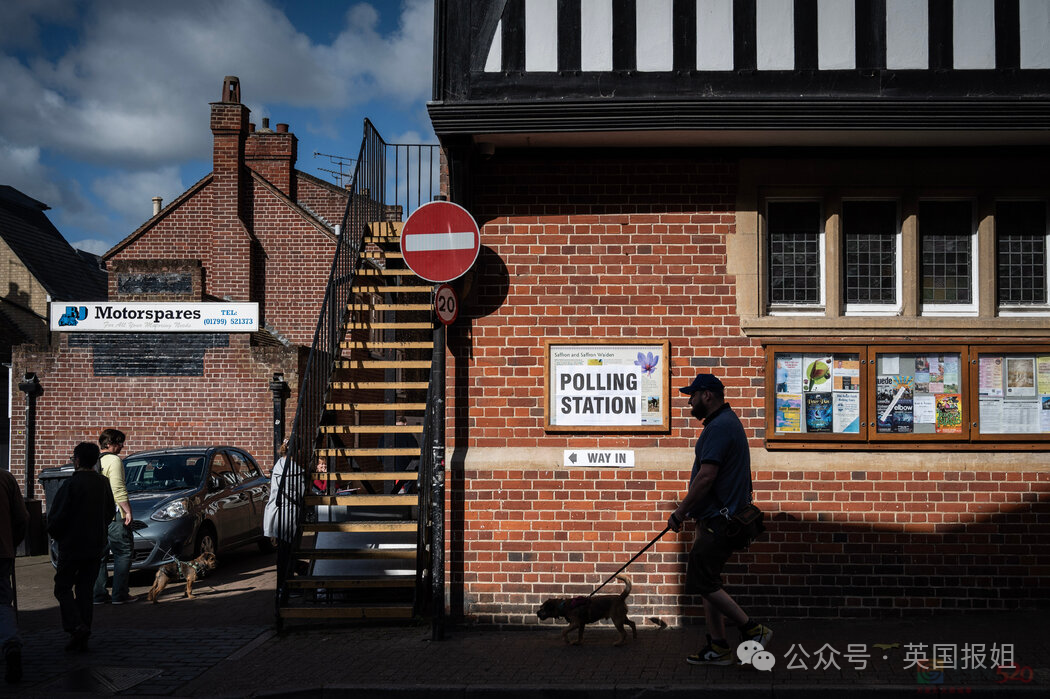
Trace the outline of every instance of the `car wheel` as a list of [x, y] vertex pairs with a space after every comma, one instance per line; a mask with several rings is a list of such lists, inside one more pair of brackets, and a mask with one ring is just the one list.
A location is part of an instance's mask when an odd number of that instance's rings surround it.
[[217, 554], [217, 540], [214, 528], [209, 524], [204, 524], [197, 535], [194, 553], [195, 558], [206, 552]]

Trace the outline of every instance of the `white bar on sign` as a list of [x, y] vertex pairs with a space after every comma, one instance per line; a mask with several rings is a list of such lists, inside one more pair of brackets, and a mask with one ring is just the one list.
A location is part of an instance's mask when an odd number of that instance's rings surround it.
[[609, 468], [609, 467], [632, 468], [635, 466], [634, 450], [591, 450], [571, 449], [563, 451], [563, 467], [570, 467]]
[[404, 248], [408, 252], [474, 249], [475, 244], [475, 233], [471, 231], [457, 232], [422, 234], [409, 235], [403, 238]]

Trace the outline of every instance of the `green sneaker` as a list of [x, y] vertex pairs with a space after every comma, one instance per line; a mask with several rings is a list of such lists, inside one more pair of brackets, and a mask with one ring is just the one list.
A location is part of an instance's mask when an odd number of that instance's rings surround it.
[[707, 636], [707, 644], [696, 653], [686, 657], [687, 663], [694, 665], [705, 665], [726, 666], [733, 665], [735, 661], [731, 650], [729, 647], [714, 643], [709, 633]]

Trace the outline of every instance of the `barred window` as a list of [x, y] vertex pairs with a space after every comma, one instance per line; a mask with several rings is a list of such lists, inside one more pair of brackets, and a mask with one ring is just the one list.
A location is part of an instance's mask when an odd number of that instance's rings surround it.
[[816, 305], [821, 303], [821, 252], [820, 248], [821, 218], [820, 204], [816, 202], [770, 202], [768, 206], [769, 276], [770, 302], [774, 304], [801, 304]]
[[920, 202], [919, 213], [919, 226], [922, 267], [922, 300], [924, 304], [973, 304], [973, 258], [974, 225], [971, 201]]
[[998, 282], [998, 300], [1000, 305], [1042, 305], [1047, 303], [1047, 231], [1046, 206], [1044, 202], [1016, 202], [998, 202], [996, 206], [996, 227]]
[[898, 226], [897, 205], [895, 201], [844, 201], [842, 207], [845, 266], [844, 281], [845, 301], [849, 304], [895, 304], [897, 300], [897, 267], [896, 263]]

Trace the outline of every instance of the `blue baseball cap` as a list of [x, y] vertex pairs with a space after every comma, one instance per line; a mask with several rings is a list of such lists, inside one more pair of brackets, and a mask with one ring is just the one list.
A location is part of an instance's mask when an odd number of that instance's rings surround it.
[[690, 395], [697, 391], [704, 390], [710, 390], [719, 394], [724, 394], [724, 387], [721, 381], [715, 375], [707, 373], [700, 373], [694, 379], [690, 385], [679, 389], [681, 393]]

